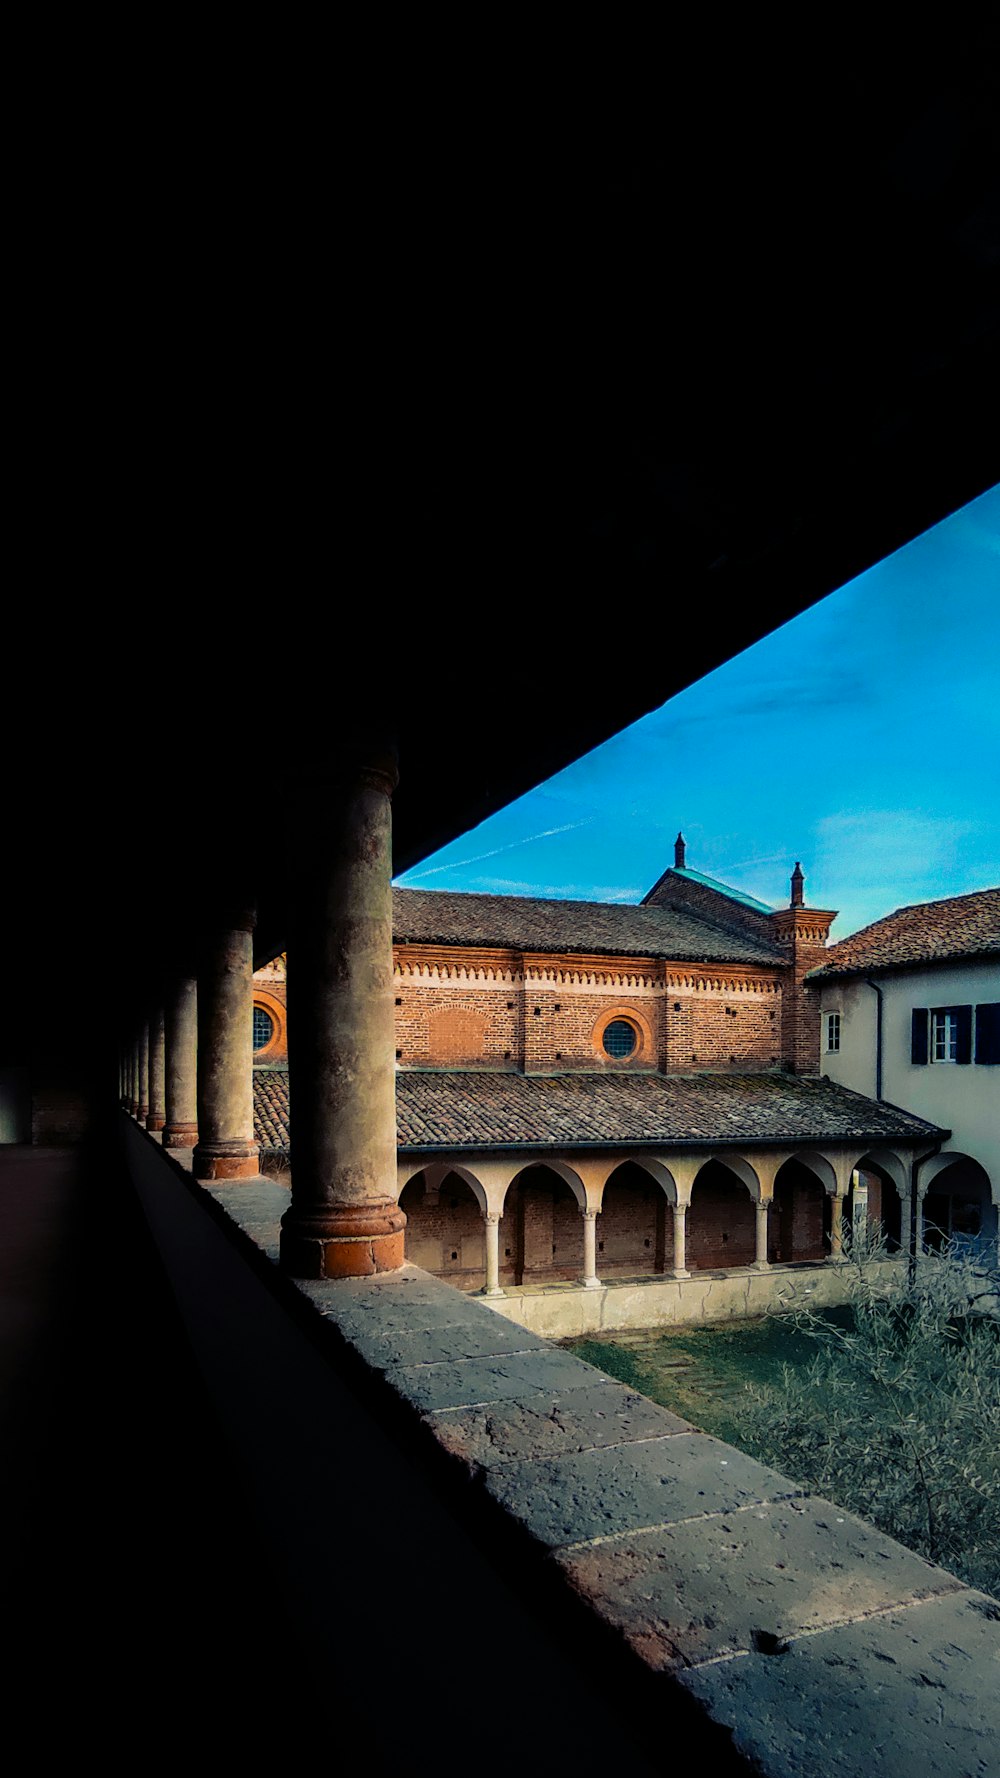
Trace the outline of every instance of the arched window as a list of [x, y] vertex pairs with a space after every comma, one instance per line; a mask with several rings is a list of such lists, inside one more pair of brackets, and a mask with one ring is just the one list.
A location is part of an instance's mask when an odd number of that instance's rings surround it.
[[255, 1053], [269, 1044], [274, 1034], [274, 1022], [270, 1015], [262, 1006], [254, 1005], [253, 1012], [253, 1048]]

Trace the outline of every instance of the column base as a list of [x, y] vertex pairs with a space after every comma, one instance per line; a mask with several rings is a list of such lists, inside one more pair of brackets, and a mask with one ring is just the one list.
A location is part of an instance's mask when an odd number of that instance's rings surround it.
[[595, 1276], [591, 1278], [585, 1278], [581, 1281], [584, 1288], [591, 1289], [598, 1289], [603, 1288], [601, 1280]]
[[771, 1262], [767, 1261], [755, 1260], [753, 1263], [753, 1269], [763, 1272], [772, 1269]]
[[146, 1129], [151, 1132], [163, 1130], [165, 1123], [165, 1117], [151, 1114], [146, 1118]]
[[379, 1203], [354, 1206], [331, 1207], [307, 1213], [292, 1208], [283, 1216], [280, 1243], [281, 1269], [293, 1277], [315, 1280], [371, 1276], [400, 1269], [405, 1262], [404, 1241], [406, 1215], [390, 1200]]
[[190, 1124], [165, 1124], [163, 1132], [163, 1147], [173, 1149], [192, 1149], [197, 1145], [198, 1137], [198, 1127], [196, 1123]]
[[149, 1107], [140, 1103], [136, 1108], [135, 1114], [138, 1120], [144, 1125], [149, 1112]]
[[484, 1288], [479, 1294], [484, 1297], [489, 1298], [505, 1297], [506, 1293], [504, 1289], [500, 1287]]
[[681, 1280], [691, 1277], [690, 1270], [683, 1268], [672, 1268], [669, 1274], [669, 1276], [676, 1280]]
[[194, 1150], [193, 1161], [193, 1173], [195, 1178], [207, 1180], [222, 1180], [255, 1177], [259, 1176], [259, 1148], [256, 1142], [216, 1142], [197, 1145]]

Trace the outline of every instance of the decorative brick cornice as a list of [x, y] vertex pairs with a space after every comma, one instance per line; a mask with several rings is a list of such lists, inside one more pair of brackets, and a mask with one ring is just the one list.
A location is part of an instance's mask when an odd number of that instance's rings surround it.
[[525, 953], [510, 950], [416, 944], [394, 945], [394, 975], [414, 982], [443, 982], [481, 987], [540, 988], [546, 986], [585, 991], [629, 990], [654, 994], [681, 991], [735, 995], [781, 994], [783, 964], [772, 972], [741, 965], [718, 966], [663, 962], [656, 959], [577, 954]]
[[602, 957], [598, 955], [562, 955], [543, 953], [523, 953], [523, 966], [526, 983], [551, 983], [561, 987], [574, 985], [625, 988], [654, 988], [663, 986], [663, 964], [654, 959]]
[[500, 950], [474, 949], [458, 949], [452, 946], [398, 945], [394, 947], [394, 975], [417, 981], [448, 981], [456, 983], [471, 983], [481, 987], [519, 985], [523, 980], [522, 962], [518, 953]]
[[773, 994], [779, 995], [782, 991], [782, 979], [776, 975], [765, 977], [752, 974], [743, 975], [710, 973], [703, 970], [696, 971], [688, 967], [669, 967], [665, 982], [667, 990], [699, 993], [722, 993], [727, 995], [750, 994], [760, 995]]

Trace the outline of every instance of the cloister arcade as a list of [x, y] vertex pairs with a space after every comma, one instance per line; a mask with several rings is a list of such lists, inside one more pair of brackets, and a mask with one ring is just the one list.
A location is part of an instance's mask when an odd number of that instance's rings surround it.
[[[906, 1248], [915, 1154], [903, 1146], [858, 1152], [857, 1148], [634, 1152], [612, 1149], [556, 1156], [551, 1151], [465, 1154], [460, 1160], [411, 1152], [398, 1160], [398, 1203], [407, 1214], [406, 1258], [465, 1290], [497, 1295], [507, 1290], [563, 1282], [595, 1288], [615, 1279], [684, 1278], [698, 1271], [720, 1272], [841, 1261], [846, 1217], [856, 1228], [861, 1220], [885, 1236], [890, 1253]], [[923, 1202], [924, 1180], [918, 1176], [918, 1205]]]

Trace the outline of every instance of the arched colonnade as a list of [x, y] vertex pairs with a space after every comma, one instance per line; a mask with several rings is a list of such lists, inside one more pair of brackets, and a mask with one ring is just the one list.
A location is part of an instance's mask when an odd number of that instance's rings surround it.
[[407, 1258], [467, 1289], [482, 1288], [488, 1296], [502, 1295], [505, 1285], [573, 1279], [593, 1289], [615, 1275], [687, 1277], [694, 1271], [841, 1260], [844, 1216], [864, 1212], [869, 1200], [863, 1181], [871, 1182], [880, 1220], [898, 1246], [910, 1192], [911, 1156], [895, 1149], [771, 1149], [740, 1152], [710, 1149], [685, 1154], [613, 1150], [562, 1156], [545, 1151], [422, 1159], [418, 1151], [399, 1159], [398, 1201], [407, 1214]]

